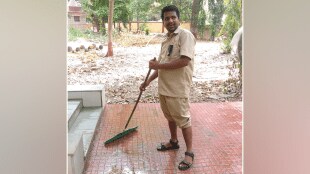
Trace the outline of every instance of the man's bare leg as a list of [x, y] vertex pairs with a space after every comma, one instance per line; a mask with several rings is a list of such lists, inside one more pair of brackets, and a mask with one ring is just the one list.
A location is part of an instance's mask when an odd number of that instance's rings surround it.
[[[177, 126], [175, 122], [173, 121], [168, 121], [169, 128], [171, 136], [171, 140], [174, 142], [176, 142], [178, 140], [177, 135]], [[169, 143], [165, 144], [169, 147], [172, 145]]]
[[[188, 152], [192, 152], [192, 128], [191, 126], [183, 129], [182, 128], [182, 132], [186, 145], [186, 149], [187, 147], [186, 151]], [[185, 161], [190, 162], [188, 163], [192, 163], [193, 162], [191, 157], [186, 155], [185, 156]]]

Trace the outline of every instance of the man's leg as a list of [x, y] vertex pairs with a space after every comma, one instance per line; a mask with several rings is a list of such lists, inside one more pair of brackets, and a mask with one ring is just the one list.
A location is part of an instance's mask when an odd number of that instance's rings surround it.
[[[173, 121], [173, 118], [172, 118], [168, 108], [167, 105], [166, 97], [162, 95], [159, 95], [160, 103], [161, 108], [168, 122], [169, 130], [170, 130], [171, 140], [174, 142], [178, 142], [177, 135], [177, 126], [175, 121]], [[163, 144], [167, 147], [171, 147], [172, 146], [169, 141], [166, 143]]]
[[[170, 128], [171, 135], [173, 135], [173, 131], [175, 130], [174, 126], [178, 126], [182, 129], [182, 133], [186, 144], [186, 152], [184, 161], [187, 161], [185, 162], [181, 162], [179, 166], [180, 171], [181, 170], [185, 170], [189, 167], [190, 167], [193, 162], [192, 156], [192, 134], [191, 119], [189, 109], [189, 105], [188, 98], [179, 98], [167, 97], [166, 99], [169, 110], [170, 115], [173, 116], [173, 120], [175, 121], [175, 125], [171, 125], [172, 131]], [[189, 165], [188, 166], [184, 163], [189, 163]]]
[[[185, 141], [187, 150], [185, 151], [190, 152], [192, 152], [192, 128], [191, 126], [183, 129], [182, 128], [182, 133]], [[186, 155], [185, 156], [185, 161], [186, 161], [190, 163], [192, 163], [193, 162], [191, 157]]]
[[[178, 144], [177, 133], [177, 126], [175, 122], [173, 121], [169, 121], [168, 119], [168, 123], [171, 137], [171, 139], [170, 137], [171, 141], [175, 143]], [[170, 143], [170, 141], [169, 141], [165, 143], [164, 142], [164, 146], [167, 148], [175, 146], [175, 144], [174, 145]]]
[[[175, 122], [173, 121], [169, 121], [168, 119], [169, 130], [170, 128], [171, 139], [173, 142], [177, 142], [177, 126]], [[170, 144], [169, 142], [168, 144]]]

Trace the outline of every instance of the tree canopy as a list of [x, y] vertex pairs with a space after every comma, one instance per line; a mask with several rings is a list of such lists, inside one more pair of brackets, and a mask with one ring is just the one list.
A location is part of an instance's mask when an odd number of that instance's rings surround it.
[[[161, 20], [160, 16], [161, 10], [164, 6], [172, 4], [176, 5], [180, 11], [180, 21], [185, 22], [191, 22], [191, 30], [195, 35], [199, 34], [201, 39], [207, 26], [210, 32], [210, 40], [214, 40], [214, 37], [219, 36], [225, 36], [227, 44], [230, 41], [233, 35], [241, 25], [241, 18], [242, 8], [241, 10], [242, 0], [115, 0], [114, 5], [113, 21], [116, 22], [128, 23], [130, 21], [157, 21]], [[105, 34], [106, 29], [104, 24], [108, 22], [109, 0], [80, 0], [84, 10], [88, 15], [88, 19], [101, 31]], [[222, 22], [223, 15], [227, 18]], [[209, 23], [206, 25], [206, 20]], [[229, 45], [227, 49], [229, 50]]]
[[231, 38], [232, 39], [234, 35], [242, 25], [242, 0], [224, 0], [225, 10], [224, 14], [226, 15], [223, 26], [219, 34], [225, 36], [224, 43], [224, 49], [226, 52], [230, 52], [231, 48], [230, 47]]

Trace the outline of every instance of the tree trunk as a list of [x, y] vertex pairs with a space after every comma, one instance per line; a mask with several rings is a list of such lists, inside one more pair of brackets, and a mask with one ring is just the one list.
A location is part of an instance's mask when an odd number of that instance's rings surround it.
[[119, 34], [121, 31], [121, 25], [119, 21], [118, 23], [118, 28]]
[[191, 21], [190, 30], [195, 37], [196, 39], [198, 35], [198, 17], [200, 6], [202, 0], [193, 0], [192, 8], [192, 12]]
[[114, 0], [109, 0], [109, 9], [108, 24], [108, 50], [106, 56], [107, 57], [113, 56], [112, 38], [112, 32], [113, 18], [114, 4]]
[[103, 35], [107, 34], [106, 33], [106, 25], [104, 24], [106, 24], [103, 20], [102, 23], [102, 27]]
[[164, 33], [164, 28], [165, 30], [163, 22], [162, 25], [162, 33]]
[[139, 33], [139, 13], [137, 9], [137, 19], [136, 17], [137, 25], [137, 31], [135, 32]]
[[104, 18], [101, 19], [102, 23], [101, 21], [102, 25], [102, 34], [105, 35], [106, 33], [106, 25], [105, 27], [106, 19]]
[[100, 31], [100, 27], [98, 17], [94, 15], [91, 15], [93, 20], [92, 19], [93, 23], [93, 27], [97, 28], [96, 29], [96, 32], [99, 32]]
[[221, 26], [222, 21], [222, 17], [224, 13], [224, 1], [222, 0], [208, 0], [208, 7], [209, 17], [210, 29], [209, 27], [210, 35], [210, 40], [213, 41], [218, 33], [219, 30]]

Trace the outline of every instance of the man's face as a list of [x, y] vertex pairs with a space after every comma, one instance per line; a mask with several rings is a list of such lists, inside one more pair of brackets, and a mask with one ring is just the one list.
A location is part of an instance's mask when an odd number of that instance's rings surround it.
[[166, 11], [168, 12], [164, 12], [164, 17], [163, 22], [165, 27], [168, 31], [170, 33], [174, 32], [178, 27], [180, 24], [179, 18], [178, 17], [175, 11]]

